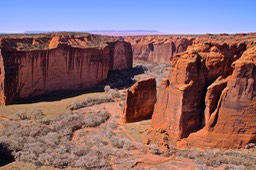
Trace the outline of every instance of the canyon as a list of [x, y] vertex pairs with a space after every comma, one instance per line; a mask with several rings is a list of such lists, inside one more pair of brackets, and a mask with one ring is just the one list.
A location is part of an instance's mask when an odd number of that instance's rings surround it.
[[239, 148], [244, 147], [249, 143], [256, 141], [256, 115], [255, 117], [256, 109], [256, 79], [255, 50], [256, 44], [255, 34], [245, 34], [227, 35], [184, 36], [144, 36], [127, 37], [126, 40], [130, 41], [133, 47], [133, 54], [135, 59], [153, 62], [169, 62], [171, 66], [170, 74], [167, 78], [163, 79], [158, 92], [157, 100], [152, 118], [151, 125], [154, 129], [162, 129], [167, 131], [171, 138], [180, 141], [180, 145], [187, 145], [203, 147], [232, 148]]
[[[256, 92], [255, 59], [256, 33], [231, 35], [227, 34], [216, 35], [212, 34], [200, 35], [158, 35], [113, 37], [81, 33], [53, 33], [51, 34], [21, 35], [1, 35], [0, 78], [1, 82], [0, 99], [2, 105], [11, 104], [17, 100], [31, 98], [51, 93], [93, 88], [107, 80], [109, 72], [114, 71], [130, 70], [133, 66], [133, 60], [152, 63], [160, 63], [171, 64], [169, 76], [164, 78], [157, 89], [156, 80], [151, 78], [140, 81], [126, 91], [126, 99], [122, 118], [123, 122], [135, 122], [152, 117], [151, 124], [152, 129], [164, 129], [171, 138], [180, 141], [181, 145], [191, 145], [195, 146], [239, 148], [256, 140], [255, 132], [256, 126], [255, 108]], [[228, 143], [225, 138], [232, 139]]]
[[[13, 158], [14, 164], [14, 170], [16, 161], [60, 168], [77, 168], [98, 169], [102, 168], [117, 169], [132, 169], [151, 168], [168, 169], [172, 168], [183, 169], [225, 169], [230, 167], [234, 169], [251, 169], [255, 168], [256, 125], [256, 33], [242, 34], [170, 35], [107, 36], [82, 33], [67, 33], [60, 33], [9, 35], [0, 35], [0, 144], [1, 149], [8, 149], [4, 154]], [[42, 101], [26, 104], [26, 100], [50, 94], [58, 95], [78, 90], [88, 90], [99, 86], [103, 91], [87, 91], [79, 95], [52, 101]], [[25, 102], [21, 104], [15, 103], [20, 100]], [[9, 151], [15, 151], [12, 156]]]
[[0, 104], [10, 104], [15, 102], [16, 100], [30, 98], [54, 92], [61, 92], [93, 88], [106, 80], [108, 76], [109, 71], [131, 69], [132, 67], [132, 51], [130, 43], [112, 37], [84, 34], [73, 35], [68, 33], [60, 34], [54, 34], [36, 35], [32, 36], [28, 35], [20, 36], [3, 36], [1, 39], [0, 67], [1, 71], [0, 76], [1, 80], [0, 99]]

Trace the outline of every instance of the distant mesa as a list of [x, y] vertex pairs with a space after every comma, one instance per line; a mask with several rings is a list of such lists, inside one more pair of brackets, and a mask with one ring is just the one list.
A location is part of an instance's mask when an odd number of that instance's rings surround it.
[[[117, 36], [134, 35], [153, 35], [162, 34], [156, 30], [82, 30], [80, 31], [69, 31], [72, 32], [86, 33], [99, 34], [104, 35]], [[65, 31], [26, 31], [23, 33], [28, 34], [35, 34], [46, 33], [63, 32], [67, 32]]]

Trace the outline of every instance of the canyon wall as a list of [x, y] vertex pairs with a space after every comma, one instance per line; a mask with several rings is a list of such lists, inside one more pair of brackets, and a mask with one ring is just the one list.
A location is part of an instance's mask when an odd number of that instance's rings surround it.
[[91, 35], [81, 36], [76, 38], [68, 35], [57, 35], [59, 36], [32, 38], [21, 38], [17, 39], [11, 38], [2, 40], [2, 47], [0, 60], [1, 70], [0, 76], [1, 82], [1, 95], [0, 93], [1, 104], [9, 104], [14, 102], [18, 99], [30, 98], [44, 94], [48, 94], [52, 92], [85, 89], [92, 88], [106, 80], [110, 70], [122, 70], [132, 68], [132, 50], [130, 44], [126, 42], [120, 42], [112, 38], [105, 37], [104, 41], [98, 42], [97, 38], [103, 38], [99, 37], [94, 37]]
[[121, 41], [116, 41], [118, 42], [110, 43], [109, 42], [110, 54], [110, 70], [126, 70], [132, 68], [133, 62], [133, 57], [131, 44], [127, 42]]
[[228, 78], [226, 88], [222, 91], [217, 105], [215, 109], [210, 116], [204, 128], [196, 133], [192, 133], [186, 140], [189, 144], [195, 146], [216, 147], [221, 147], [226, 148], [231, 147], [238, 148], [248, 143], [252, 142], [256, 143], [256, 45], [243, 53], [242, 57], [233, 63], [234, 70], [231, 76]]
[[133, 56], [135, 60], [140, 60], [152, 62], [156, 62], [165, 63], [171, 61], [173, 57], [176, 53], [185, 51], [190, 44], [191, 46], [193, 42], [193, 38], [180, 38], [173, 36], [163, 36], [165, 37], [159, 36], [135, 36], [131, 37], [129, 36], [125, 38], [126, 41], [131, 42], [133, 51]]
[[[124, 39], [132, 43], [134, 60], [142, 60], [146, 62], [151, 62], [170, 63], [171, 67], [169, 77], [163, 79], [160, 85], [154, 110], [152, 117], [151, 126], [154, 129], [164, 129], [168, 133], [170, 137], [178, 141], [179, 146], [184, 144], [192, 146], [205, 147], [234, 148], [240, 148], [251, 142], [256, 142], [256, 98], [256, 69], [255, 65], [256, 47], [256, 33], [249, 34], [237, 34], [231, 35], [227, 34], [215, 35], [210, 34], [204, 35], [162, 35], [140, 36], [128, 36]], [[139, 96], [134, 96], [133, 101], [141, 101]]]
[[249, 34], [232, 34], [234, 35], [226, 34], [216, 34], [194, 35], [157, 35], [135, 36], [125, 36], [124, 39], [132, 44], [133, 54], [133, 58], [136, 60], [141, 60], [151, 62], [156, 62], [165, 63], [170, 62], [173, 58], [175, 54], [186, 51], [188, 47], [195, 43], [213, 43], [222, 46], [225, 44], [227, 45], [238, 44], [242, 42], [246, 43], [247, 47], [252, 47], [255, 43], [255, 39], [256, 35], [254, 32]]
[[[250, 142], [255, 142], [256, 136], [256, 126], [255, 122], [256, 118], [255, 102], [256, 94], [255, 57], [256, 53], [255, 48], [243, 42], [228, 44], [208, 43], [194, 42], [194, 44], [188, 47], [186, 51], [175, 55], [171, 63], [172, 65], [169, 77], [163, 80], [160, 87], [154, 112], [152, 118], [151, 126], [156, 129], [161, 128], [165, 129], [171, 137], [178, 140], [186, 138], [187, 142], [194, 146], [219, 147], [241, 147]], [[231, 141], [226, 141], [228, 137]]]

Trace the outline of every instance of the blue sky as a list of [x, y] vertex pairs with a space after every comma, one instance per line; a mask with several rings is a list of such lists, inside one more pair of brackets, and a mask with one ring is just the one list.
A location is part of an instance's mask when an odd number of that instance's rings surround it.
[[74, 31], [97, 30], [156, 30], [163, 33], [185, 34], [210, 33], [226, 33], [249, 32], [256, 32], [256, 0], [0, 0], [0, 32], [8, 32], [41, 31]]

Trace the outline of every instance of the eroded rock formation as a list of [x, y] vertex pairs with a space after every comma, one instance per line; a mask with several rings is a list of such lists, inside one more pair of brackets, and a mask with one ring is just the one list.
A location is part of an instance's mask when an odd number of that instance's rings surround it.
[[133, 59], [132, 48], [130, 43], [122, 41], [116, 41], [118, 42], [109, 43], [110, 47], [110, 70], [124, 70], [132, 68]]
[[12, 103], [17, 99], [29, 98], [53, 92], [71, 90], [85, 89], [94, 87], [106, 79], [110, 70], [122, 70], [132, 68], [132, 51], [130, 43], [125, 42], [121, 42], [113, 38], [104, 36], [99, 36], [87, 34], [74, 36], [64, 34], [52, 35], [38, 35], [38, 37], [27, 37], [3, 38], [0, 57], [0, 63], [1, 71], [0, 75], [1, 85], [0, 94], [1, 104], [8, 104]]
[[140, 36], [134, 37], [126, 37], [127, 41], [131, 42], [133, 50], [133, 55], [135, 60], [142, 60], [152, 62], [156, 62], [165, 63], [171, 61], [175, 53], [187, 51], [186, 50], [189, 45], [192, 45], [193, 39], [187, 38], [177, 39], [179, 38], [164, 36], [166, 37], [156, 36], [145, 36], [147, 37]]
[[230, 77], [227, 81], [227, 86], [222, 92], [220, 99], [216, 108], [206, 125], [203, 129], [197, 132], [192, 134], [186, 139], [188, 143], [194, 146], [221, 147], [231, 147], [238, 148], [243, 146], [248, 143], [252, 142], [256, 142], [256, 46], [255, 46], [245, 51], [241, 58], [233, 63], [234, 71]]
[[131, 88], [127, 89], [127, 93], [125, 102], [125, 106], [123, 114], [123, 121], [126, 122], [134, 122], [146, 119], [151, 118], [151, 117], [153, 113], [154, 107], [156, 100], [156, 82], [154, 78], [148, 78], [150, 79], [142, 80], [140, 81], [135, 83]]
[[[162, 81], [159, 91], [151, 124], [152, 128], [157, 128], [165, 129], [171, 137], [179, 140], [187, 137], [189, 138], [182, 140], [194, 146], [225, 147], [241, 147], [250, 142], [255, 142], [256, 127], [255, 124], [255, 88], [256, 90], [255, 81], [255, 34], [242, 34], [230, 35], [226, 34], [220, 35], [208, 35], [199, 36], [169, 36], [128, 37], [127, 39], [131, 39], [134, 51], [134, 58], [148, 61], [167, 62], [170, 58], [172, 66], [170, 76]], [[178, 50], [178, 46], [175, 42], [180, 39], [191, 40], [192, 44], [183, 43], [184, 45], [177, 51], [173, 50], [175, 46]], [[149, 57], [157, 44], [160, 44], [157, 52], [158, 58], [153, 59]], [[166, 45], [173, 41], [173, 45]]]
[[203, 69], [203, 65], [201, 63], [201, 57], [196, 53], [189, 54], [184, 54], [177, 56], [177, 60], [174, 60], [169, 79], [163, 81], [159, 91], [158, 99], [152, 120], [152, 127], [160, 127], [166, 129], [170, 134], [173, 138], [178, 139], [186, 137], [190, 133], [197, 130], [201, 127], [201, 120], [197, 118], [201, 117], [202, 113], [204, 109], [202, 103], [205, 81]]
[[166, 130], [172, 138], [178, 139], [187, 138], [189, 144], [198, 146], [221, 147], [239, 147], [243, 146], [249, 142], [256, 142], [256, 126], [255, 122], [256, 116], [255, 104], [256, 92], [255, 60], [256, 52], [255, 47], [250, 48], [244, 52], [248, 46], [244, 43], [223, 44], [209, 43], [202, 43], [198, 42], [187, 48], [186, 52], [176, 54], [173, 59], [169, 78], [163, 80], [158, 94], [157, 101], [151, 123], [153, 128], [162, 128]]
[[[228, 47], [232, 52], [226, 50], [226, 53], [233, 53], [232, 49], [233, 50], [237, 50], [236, 45], [238, 45], [245, 42], [248, 48], [256, 44], [255, 40], [256, 36], [255, 32], [250, 34], [236, 34], [232, 35], [226, 34], [220, 34], [192, 35], [158, 35], [136, 36], [126, 36], [125, 39], [126, 41], [131, 42], [133, 50], [133, 55], [135, 60], [140, 60], [152, 62], [159, 62], [163, 63], [170, 62], [175, 54], [186, 51], [189, 46], [196, 43], [209, 43], [214, 44], [219, 47], [226, 48]], [[224, 52], [223, 49], [220, 48], [221, 51]], [[214, 48], [210, 50], [215, 50]]]

